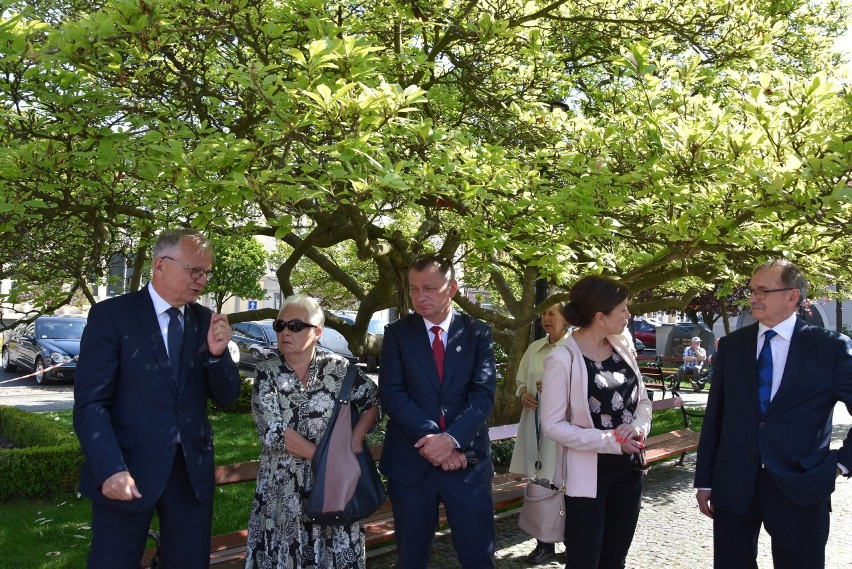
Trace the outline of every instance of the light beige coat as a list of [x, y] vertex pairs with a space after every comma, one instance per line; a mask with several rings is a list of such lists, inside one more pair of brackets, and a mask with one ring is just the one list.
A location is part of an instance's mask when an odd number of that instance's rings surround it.
[[[538, 451], [535, 410], [523, 409], [519, 423], [510, 465], [509, 472], [531, 477], [535, 475], [552, 481], [556, 456], [556, 443], [542, 435], [540, 443], [541, 449], [541, 472], [536, 472], [535, 463], [538, 459]], [[520, 397], [524, 390], [529, 393], [535, 395], [538, 389], [536, 383], [543, 378], [544, 360], [554, 346], [564, 342], [568, 332], [553, 345], [549, 344], [549, 338], [546, 336], [531, 343], [525, 352], [520, 363], [516, 378], [516, 395]]]
[[[560, 345], [555, 347], [545, 359], [541, 403], [540, 407], [542, 428], [545, 437], [557, 442], [557, 453], [554, 484], [560, 487], [564, 473], [566, 485], [564, 494], [575, 497], [596, 497], [597, 487], [597, 457], [598, 453], [621, 454], [622, 450], [611, 430], [601, 430], [594, 428], [588, 401], [588, 372], [579, 347], [573, 337], [569, 337]], [[624, 336], [614, 335], [607, 338], [621, 358], [630, 365], [639, 381], [639, 400], [634, 415], [634, 424], [647, 437], [651, 423], [651, 404], [633, 353]]]

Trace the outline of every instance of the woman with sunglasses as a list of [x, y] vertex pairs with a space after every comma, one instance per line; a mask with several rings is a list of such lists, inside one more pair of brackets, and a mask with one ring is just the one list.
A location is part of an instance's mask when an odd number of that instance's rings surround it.
[[[303, 514], [305, 501], [313, 484], [311, 461], [317, 444], [327, 429], [344, 378], [350, 364], [345, 358], [330, 352], [316, 350], [323, 329], [324, 315], [316, 299], [296, 294], [286, 299], [273, 326], [277, 334], [279, 357], [266, 360], [258, 365], [253, 389], [252, 408], [262, 449], [256, 490], [248, 526], [246, 569], [366, 568], [363, 522], [342, 526], [322, 526], [313, 524]], [[361, 412], [361, 418], [353, 428], [352, 448], [356, 453], [365, 452], [364, 438], [378, 418], [378, 387], [360, 371], [353, 386], [351, 401]]]

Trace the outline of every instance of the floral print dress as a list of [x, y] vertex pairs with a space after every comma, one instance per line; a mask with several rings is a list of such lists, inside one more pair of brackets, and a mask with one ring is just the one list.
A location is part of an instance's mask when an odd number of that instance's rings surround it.
[[[290, 454], [286, 451], [283, 434], [286, 428], [293, 429], [311, 442], [318, 443], [327, 429], [344, 377], [350, 364], [342, 357], [325, 352], [318, 352], [309, 368], [307, 386], [303, 386], [293, 370], [280, 358], [271, 358], [258, 365], [253, 389], [252, 408], [262, 449], [255, 494], [248, 526], [246, 569], [366, 569], [363, 522], [340, 526], [316, 526], [303, 515], [305, 501], [313, 485], [313, 477], [309, 460]], [[361, 411], [378, 404], [377, 386], [360, 371], [354, 382], [351, 401]]]

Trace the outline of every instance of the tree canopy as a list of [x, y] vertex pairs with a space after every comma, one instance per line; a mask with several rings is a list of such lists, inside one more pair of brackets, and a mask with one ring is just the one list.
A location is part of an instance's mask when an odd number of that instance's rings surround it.
[[[492, 291], [492, 309], [458, 296], [458, 306], [494, 325], [495, 337], [510, 352], [509, 378], [527, 343], [529, 324], [537, 314], [534, 282], [540, 278], [564, 287], [586, 272], [603, 272], [622, 278], [635, 293], [670, 283], [679, 294], [634, 303], [634, 313], [686, 303], [708, 283], [739, 283], [755, 261], [773, 254], [800, 261], [818, 283], [848, 275], [849, 175], [852, 158], [850, 98], [829, 47], [850, 21], [845, 2], [663, 1], [584, 0], [579, 2], [271, 1], [110, 0], [70, 2], [9, 2], [0, 22], [0, 231], [23, 237], [0, 242], [0, 275], [55, 294], [42, 298], [44, 307], [63, 302], [67, 289], [83, 289], [100, 278], [111, 255], [119, 251], [140, 260], [159, 227], [172, 224], [274, 237], [290, 248], [277, 273], [283, 290], [290, 291], [300, 263], [307, 259], [347, 291], [360, 307], [353, 336], [364, 338], [371, 313], [391, 306], [407, 312], [405, 268], [421, 252], [436, 249], [457, 261], [466, 287]], [[360, 279], [334, 259], [342, 246], [370, 267]]]

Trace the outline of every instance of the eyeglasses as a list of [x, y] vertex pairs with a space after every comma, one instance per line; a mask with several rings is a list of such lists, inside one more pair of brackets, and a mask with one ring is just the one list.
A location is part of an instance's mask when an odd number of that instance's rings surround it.
[[160, 258], [170, 260], [181, 265], [186, 268], [192, 280], [195, 281], [199, 280], [203, 275], [209, 280], [213, 277], [214, 272], [211, 270], [207, 270], [187, 264], [170, 256], [163, 256]]
[[768, 289], [756, 289], [748, 288], [746, 292], [747, 296], [754, 296], [757, 300], [761, 300], [765, 299], [767, 293], [771, 293], [784, 291], [795, 290], [797, 289], [794, 287], [786, 287], [788, 288]]
[[306, 328], [316, 328], [317, 326], [302, 321], [297, 319], [286, 321], [277, 318], [272, 324], [273, 330], [276, 332], [283, 332], [285, 328], [294, 333], [300, 332]]

